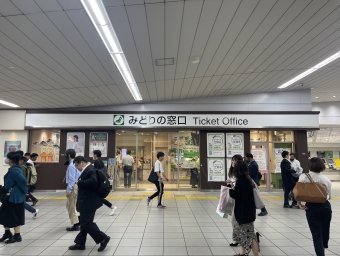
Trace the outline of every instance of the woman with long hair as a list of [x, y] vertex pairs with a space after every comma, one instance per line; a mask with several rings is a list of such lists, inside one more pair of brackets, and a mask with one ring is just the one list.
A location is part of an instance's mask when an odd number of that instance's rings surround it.
[[[228, 176], [227, 184], [232, 183], [236, 181], [236, 177], [234, 173], [234, 167], [236, 162], [238, 161], [242, 161], [243, 159], [244, 158], [240, 155], [234, 155], [232, 158], [231, 164], [229, 169]], [[234, 209], [233, 207], [232, 214], [232, 224], [234, 228], [235, 223], [236, 223], [234, 211]], [[238, 246], [238, 243], [235, 241], [234, 241], [229, 245], [233, 247]], [[229, 187], [231, 187], [231, 185], [226, 185]]]
[[259, 249], [258, 240], [258, 234], [255, 234], [254, 229], [254, 222], [256, 218], [256, 209], [253, 192], [254, 185], [253, 181], [249, 175], [248, 166], [244, 161], [237, 161], [234, 166], [234, 174], [236, 177], [236, 181], [235, 185], [231, 183], [230, 195], [235, 201], [234, 213], [236, 221], [235, 225], [233, 227], [233, 240], [241, 245], [241, 250], [238, 256], [247, 255], [252, 249], [254, 256], [258, 256]]

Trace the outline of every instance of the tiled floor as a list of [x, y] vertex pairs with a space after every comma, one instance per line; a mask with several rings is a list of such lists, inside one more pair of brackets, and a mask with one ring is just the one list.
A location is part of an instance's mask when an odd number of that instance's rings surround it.
[[[96, 220], [98, 226], [110, 236], [111, 240], [105, 252], [97, 253], [97, 247], [89, 236], [85, 251], [68, 251], [68, 246], [73, 244], [73, 240], [77, 233], [64, 231], [70, 225], [65, 206], [64, 193], [35, 193], [40, 199], [37, 205], [40, 211], [37, 220], [31, 220], [31, 214], [26, 213], [26, 225], [22, 227], [23, 242], [10, 245], [0, 245], [0, 255], [47, 255], [51, 256], [70, 255], [206, 255], [234, 255], [240, 250], [229, 247], [232, 232], [230, 219], [220, 218], [215, 212], [218, 201], [218, 193], [194, 192], [167, 192], [164, 198], [164, 203], [168, 209], [156, 209], [155, 202], [147, 208], [145, 199], [148, 192], [114, 192], [109, 199], [119, 208], [114, 216], [109, 216], [109, 209], [104, 206], [97, 211]], [[263, 236], [260, 243], [261, 247], [261, 255], [313, 255], [314, 250], [309, 229], [303, 211], [291, 209], [282, 209], [281, 193], [272, 193], [262, 193], [270, 215], [263, 217], [258, 217], [255, 223], [255, 227]], [[340, 192], [336, 191], [332, 202], [333, 218], [331, 226], [331, 238], [326, 255], [340, 255]]]

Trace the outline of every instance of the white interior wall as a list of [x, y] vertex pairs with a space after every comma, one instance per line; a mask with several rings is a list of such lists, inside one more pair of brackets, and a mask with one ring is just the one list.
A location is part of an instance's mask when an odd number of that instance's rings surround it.
[[0, 131], [0, 153], [2, 157], [1, 161], [0, 162], [0, 184], [3, 184], [3, 177], [6, 173], [8, 169], [9, 166], [3, 164], [4, 154], [4, 145], [5, 141], [21, 141], [21, 150], [25, 152], [27, 151], [28, 145], [28, 131], [22, 130], [24, 131]]

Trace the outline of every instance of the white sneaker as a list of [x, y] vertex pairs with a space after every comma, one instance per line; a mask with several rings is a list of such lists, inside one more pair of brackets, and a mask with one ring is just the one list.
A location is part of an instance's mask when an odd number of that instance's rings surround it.
[[39, 211], [39, 209], [36, 209], [35, 213], [33, 213], [33, 219], [36, 219], [37, 215]]
[[117, 209], [116, 205], [112, 210], [109, 215], [111, 216], [114, 215], [114, 214]]

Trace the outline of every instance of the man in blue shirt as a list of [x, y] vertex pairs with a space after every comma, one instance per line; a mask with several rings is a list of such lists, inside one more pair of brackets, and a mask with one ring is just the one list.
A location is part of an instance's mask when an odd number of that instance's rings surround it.
[[[246, 153], [245, 157], [245, 161], [248, 163], [249, 175], [254, 181], [257, 185], [258, 186], [260, 186], [259, 175], [259, 168], [257, 162], [253, 159], [253, 155], [250, 153]], [[268, 214], [268, 213], [265, 207], [264, 206], [261, 210], [261, 213], [258, 214], [258, 216], [264, 216]]]
[[74, 163], [74, 159], [76, 155], [76, 153], [74, 149], [67, 149], [65, 153], [66, 160], [65, 165], [69, 165], [68, 166], [65, 179], [66, 179], [67, 189], [66, 194], [67, 200], [66, 207], [68, 211], [70, 220], [72, 225], [72, 226], [65, 229], [68, 231], [80, 231], [79, 214], [76, 210], [77, 199], [78, 193], [78, 188], [76, 183], [78, 180], [81, 173], [76, 167]]

